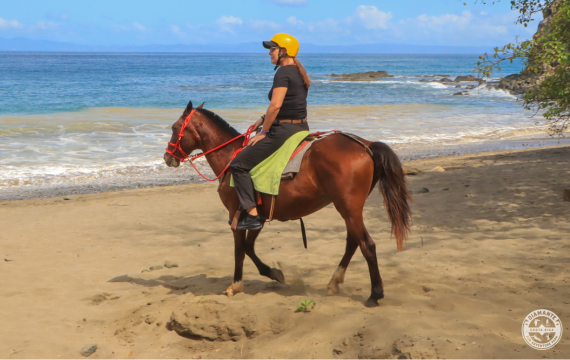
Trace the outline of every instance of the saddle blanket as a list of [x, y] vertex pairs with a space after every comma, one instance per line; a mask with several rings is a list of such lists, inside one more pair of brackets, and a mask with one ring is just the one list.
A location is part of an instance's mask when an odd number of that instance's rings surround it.
[[[312, 141], [305, 145], [296, 153], [296, 149], [302, 144], [309, 134], [309, 131], [301, 131], [291, 136], [277, 151], [276, 151], [250, 171], [251, 176], [253, 181], [255, 190], [259, 192], [274, 195], [278, 195], [282, 175], [287, 175], [283, 178], [289, 179], [293, 177], [294, 173], [298, 172], [300, 167], [302, 158], [312, 143]], [[230, 186], [234, 187], [233, 176], [230, 181]], [[291, 157], [295, 153], [295, 156]]]

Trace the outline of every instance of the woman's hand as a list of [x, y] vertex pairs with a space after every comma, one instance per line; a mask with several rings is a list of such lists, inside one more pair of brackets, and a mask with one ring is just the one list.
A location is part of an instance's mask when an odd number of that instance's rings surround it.
[[250, 138], [249, 142], [248, 142], [247, 146], [253, 146], [258, 142], [262, 140], [266, 137], [266, 135], [260, 132], [259, 133], [254, 136], [255, 137]]
[[263, 125], [264, 121], [264, 119], [265, 118], [261, 117], [254, 123], [254, 129], [258, 129], [259, 127]]

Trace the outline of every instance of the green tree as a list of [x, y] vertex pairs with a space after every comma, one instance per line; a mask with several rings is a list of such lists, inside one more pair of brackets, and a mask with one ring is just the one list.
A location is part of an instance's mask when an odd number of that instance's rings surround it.
[[[505, 61], [511, 62], [517, 58], [522, 58], [525, 68], [520, 74], [528, 80], [530, 85], [523, 97], [523, 105], [525, 109], [542, 113], [551, 133], [561, 135], [570, 125], [570, 0], [511, 0], [511, 9], [519, 11], [519, 17], [515, 23], [526, 26], [534, 20], [535, 14], [542, 12], [544, 19], [540, 24], [537, 32], [532, 39], [519, 42], [517, 37], [516, 42], [495, 48], [493, 54], [485, 54], [481, 56], [475, 71], [481, 75], [488, 76], [496, 69], [500, 70], [501, 63]], [[475, 0], [475, 2], [486, 4], [490, 0]]]

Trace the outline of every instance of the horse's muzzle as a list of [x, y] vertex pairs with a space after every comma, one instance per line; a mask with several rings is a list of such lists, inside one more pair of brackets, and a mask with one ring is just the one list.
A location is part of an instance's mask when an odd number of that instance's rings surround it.
[[172, 156], [168, 153], [165, 153], [164, 156], [164, 160], [167, 166], [170, 167], [178, 167], [180, 164], [180, 160], [179, 160]]

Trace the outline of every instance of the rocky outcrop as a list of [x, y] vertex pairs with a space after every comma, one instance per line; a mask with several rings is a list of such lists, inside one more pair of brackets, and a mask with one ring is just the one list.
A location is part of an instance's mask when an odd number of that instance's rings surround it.
[[394, 77], [393, 75], [389, 75], [386, 71], [372, 71], [368, 72], [354, 73], [338, 75], [340, 74], [332, 74], [328, 76], [334, 78], [331, 80], [344, 81], [376, 81], [383, 78], [387, 78]]
[[544, 75], [530, 74], [531, 75], [524, 74], [513, 74], [505, 77], [501, 80], [499, 82], [489, 83], [488, 86], [493, 88], [507, 91], [514, 95], [520, 95], [524, 94], [533, 86], [539, 83], [544, 77]]
[[476, 77], [472, 75], [468, 75], [466, 76], [457, 76], [455, 80], [453, 81], [458, 82], [477, 81], [481, 80], [481, 79]]
[[[465, 82], [478, 82], [479, 84], [486, 83], [486, 81], [480, 78], [478, 78], [472, 75], [467, 75], [465, 76], [457, 76], [454, 80], [450, 79], [452, 78], [446, 77], [436, 80], [438, 79], [434, 80], [420, 79], [419, 82], [435, 82], [444, 83]], [[425, 76], [423, 77], [427, 77], [429, 76]]]

